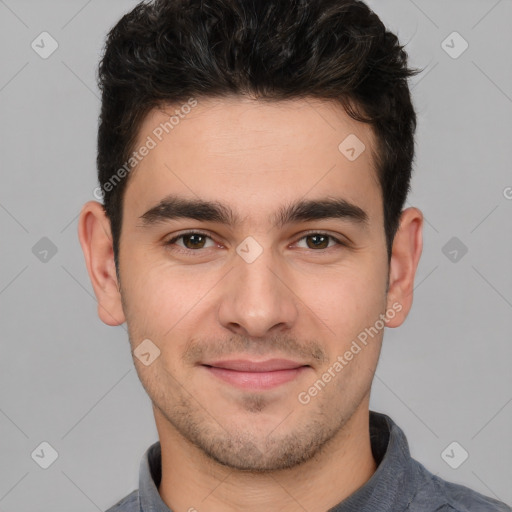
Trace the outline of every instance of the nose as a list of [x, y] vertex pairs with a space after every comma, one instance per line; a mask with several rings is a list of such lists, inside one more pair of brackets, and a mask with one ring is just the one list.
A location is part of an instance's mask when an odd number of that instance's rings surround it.
[[224, 288], [221, 293], [221, 302], [218, 311], [219, 322], [226, 328], [237, 334], [250, 337], [261, 338], [266, 337], [279, 331], [285, 331], [291, 329], [298, 317], [297, 298], [293, 291], [293, 282], [284, 265], [278, 263], [271, 250], [264, 250], [260, 256], [253, 262], [249, 263], [240, 258], [235, 262], [234, 267], [227, 275]]

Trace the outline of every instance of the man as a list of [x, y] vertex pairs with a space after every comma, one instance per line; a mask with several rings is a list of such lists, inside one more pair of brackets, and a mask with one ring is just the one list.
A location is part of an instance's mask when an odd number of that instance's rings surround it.
[[416, 119], [406, 79], [413, 74], [402, 46], [365, 4], [356, 0], [160, 0], [139, 4], [110, 31], [99, 72], [102, 102], [98, 141], [99, 193], [104, 203], [88, 202], [80, 214], [79, 235], [102, 321], [111, 326], [126, 322], [138, 377], [152, 401], [159, 440], [148, 449], [141, 462], [139, 487], [109, 511], [177, 512], [284, 511], [511, 511], [507, 505], [435, 476], [410, 457], [405, 435], [390, 417], [369, 410], [371, 384], [380, 353], [384, 328], [401, 326], [411, 308], [414, 277], [422, 249], [422, 214], [416, 207], [402, 210], [410, 185]]

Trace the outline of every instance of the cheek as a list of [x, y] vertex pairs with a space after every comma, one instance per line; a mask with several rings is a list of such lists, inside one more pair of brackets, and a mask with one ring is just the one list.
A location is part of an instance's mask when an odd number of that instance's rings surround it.
[[346, 400], [357, 403], [370, 387], [373, 375], [378, 362], [385, 323], [380, 319], [386, 308], [385, 287], [385, 275], [369, 272], [346, 276], [330, 286], [324, 297], [314, 305], [314, 310], [330, 328], [323, 333], [323, 342], [328, 355], [328, 361], [320, 373], [330, 372], [334, 384], [331, 388], [331, 393], [346, 395]]
[[206, 304], [208, 292], [219, 279], [206, 279], [181, 271], [177, 267], [173, 267], [166, 263], [155, 261], [137, 265], [134, 259], [131, 275], [125, 280], [123, 287], [126, 305], [126, 315], [127, 321], [134, 345], [144, 339], [149, 337], [159, 348], [168, 368], [175, 368], [178, 361], [177, 355], [184, 352], [191, 335], [196, 331], [199, 324], [197, 317], [202, 315]]
[[324, 273], [317, 279], [310, 280], [310, 284], [304, 283], [298, 295], [307, 299], [307, 305], [324, 324], [327, 333], [339, 343], [343, 344], [350, 340], [365, 328], [373, 325], [385, 308], [386, 303], [385, 290], [386, 281], [385, 266], [381, 268], [373, 262], [373, 264], [340, 268], [328, 273]]
[[162, 270], [156, 262], [144, 261], [141, 257], [133, 256], [125, 260], [121, 275], [121, 286], [127, 323], [134, 338], [161, 338], [172, 326], [177, 320], [179, 312], [175, 310], [177, 305], [181, 305], [182, 301], [171, 301], [174, 291], [172, 287], [172, 283], [162, 277]]

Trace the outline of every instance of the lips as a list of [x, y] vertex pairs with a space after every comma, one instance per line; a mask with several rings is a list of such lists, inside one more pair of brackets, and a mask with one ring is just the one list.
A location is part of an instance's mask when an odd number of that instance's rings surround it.
[[208, 366], [243, 372], [268, 372], [298, 368], [305, 365], [290, 360], [278, 359], [272, 359], [260, 362], [255, 362], [248, 360], [240, 360], [219, 361], [208, 363]]
[[243, 389], [254, 390], [263, 390], [276, 387], [291, 381], [296, 378], [310, 367], [299, 362], [282, 359], [272, 359], [260, 362], [248, 360], [238, 359], [236, 360], [217, 361], [202, 365], [212, 376], [225, 382]]

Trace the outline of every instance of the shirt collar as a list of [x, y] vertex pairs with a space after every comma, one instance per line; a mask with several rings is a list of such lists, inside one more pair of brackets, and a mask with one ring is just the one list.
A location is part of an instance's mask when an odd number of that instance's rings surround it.
[[393, 421], [390, 417], [384, 414], [370, 411], [370, 439], [373, 456], [378, 464], [377, 470], [365, 484], [339, 504], [332, 508], [328, 512], [400, 512], [406, 510], [412, 501], [421, 477], [418, 464], [411, 458], [408, 444], [405, 434]]
[[[370, 411], [370, 437], [372, 452], [378, 466], [376, 471], [366, 483], [341, 503], [330, 509], [330, 512], [398, 512], [406, 509], [412, 499], [419, 479], [418, 467], [410, 455], [408, 443], [404, 433], [393, 421], [390, 417], [384, 414]], [[171, 512], [159, 495], [158, 489], [161, 479], [161, 447], [158, 440], [148, 448], [143, 457], [140, 464], [139, 483], [139, 506], [140, 512]]]

